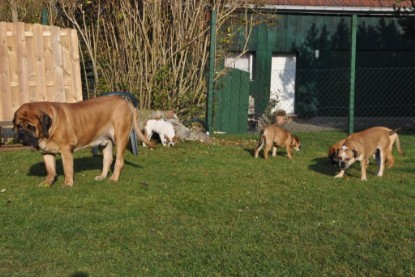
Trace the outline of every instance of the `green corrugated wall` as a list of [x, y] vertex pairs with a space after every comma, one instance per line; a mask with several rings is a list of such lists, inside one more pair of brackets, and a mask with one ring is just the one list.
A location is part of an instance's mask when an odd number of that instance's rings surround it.
[[[297, 55], [297, 72], [308, 71], [323, 72], [328, 69], [348, 68], [350, 63], [350, 34], [351, 16], [323, 15], [307, 15], [283, 14], [276, 16], [277, 25], [270, 27], [262, 25], [256, 27], [250, 37], [249, 50], [255, 53], [255, 62], [254, 79], [250, 85], [250, 93], [256, 100], [256, 113], [262, 112], [268, 103], [271, 75], [271, 58], [274, 53], [293, 53]], [[404, 37], [398, 18], [366, 17], [359, 16], [357, 39], [357, 68], [411, 67], [415, 66], [415, 39]], [[347, 86], [340, 87], [347, 75], [339, 74], [334, 81], [315, 85], [315, 80], [307, 80], [301, 77], [296, 79], [296, 95], [301, 94], [302, 90], [307, 91], [316, 86], [321, 90], [331, 89], [341, 97], [349, 90]], [[300, 115], [311, 115], [316, 111], [311, 111], [296, 99], [296, 112]], [[314, 60], [314, 49], [320, 50], [320, 59]], [[329, 110], [326, 115], [338, 115]], [[366, 94], [375, 93], [367, 90]], [[314, 97], [319, 97], [316, 92]]]

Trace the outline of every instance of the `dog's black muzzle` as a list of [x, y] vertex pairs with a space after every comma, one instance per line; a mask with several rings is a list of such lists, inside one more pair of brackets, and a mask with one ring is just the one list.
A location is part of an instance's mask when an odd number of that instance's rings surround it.
[[31, 146], [35, 147], [33, 148], [38, 148], [39, 145], [38, 144], [37, 138], [34, 136], [30, 130], [22, 128], [19, 128], [14, 134], [14, 135], [13, 139], [14, 143], [20, 143], [24, 145]]
[[341, 169], [347, 169], [348, 167], [346, 162], [342, 161], [338, 163], [340, 164], [339, 165]]
[[338, 159], [333, 156], [329, 156], [328, 159], [329, 159], [329, 163], [332, 165], [339, 165], [339, 163]]

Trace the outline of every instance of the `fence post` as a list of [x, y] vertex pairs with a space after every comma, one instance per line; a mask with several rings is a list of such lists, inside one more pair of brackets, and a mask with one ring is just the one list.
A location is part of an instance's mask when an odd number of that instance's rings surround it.
[[352, 14], [351, 35], [351, 57], [350, 84], [349, 107], [349, 120], [348, 133], [350, 134], [354, 132], [354, 120], [355, 114], [354, 116], [355, 108], [355, 76], [356, 72], [355, 68], [356, 60], [356, 46], [357, 24], [357, 16], [355, 13], [353, 16]]
[[211, 135], [212, 126], [213, 122], [213, 103], [214, 85], [215, 63], [216, 41], [216, 10], [212, 10], [211, 13], [210, 39], [209, 64], [208, 82], [207, 89], [207, 102], [206, 117], [208, 129], [207, 132]]
[[47, 8], [43, 8], [42, 11], [42, 25], [48, 25], [48, 12]]

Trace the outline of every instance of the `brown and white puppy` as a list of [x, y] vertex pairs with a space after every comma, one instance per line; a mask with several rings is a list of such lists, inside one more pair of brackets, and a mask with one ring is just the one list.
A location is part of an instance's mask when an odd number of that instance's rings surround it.
[[361, 180], [367, 180], [366, 173], [367, 166], [370, 156], [376, 155], [376, 161], [379, 169], [378, 170], [377, 176], [381, 177], [384, 171], [385, 161], [390, 160], [389, 167], [393, 166], [394, 162], [394, 158], [392, 154], [391, 141], [390, 136], [394, 134], [397, 131], [389, 131], [384, 128], [386, 127], [373, 127], [363, 131], [349, 135], [345, 140], [341, 147], [337, 152], [337, 157], [341, 169], [340, 173], [335, 176], [335, 178], [343, 177], [345, 172], [355, 161], [360, 161], [361, 169]]
[[[337, 157], [337, 153], [344, 143], [346, 139], [343, 139], [330, 146], [328, 152], [328, 157], [331, 164], [339, 164], [339, 161]], [[396, 145], [398, 152], [399, 153], [403, 155], [403, 152], [401, 148], [400, 141], [398, 134], [395, 132], [398, 130], [393, 130], [389, 128], [385, 127], [377, 127], [383, 129], [386, 131], [391, 133], [392, 134], [388, 137], [390, 138], [390, 143], [389, 148], [392, 153], [392, 149], [395, 142], [396, 140]], [[391, 160], [391, 158], [386, 158], [388, 165], [389, 168], [393, 166], [394, 159], [393, 155]], [[366, 162], [369, 163], [369, 160]]]
[[55, 180], [56, 174], [56, 161], [55, 157], [57, 153], [61, 154], [65, 178], [63, 186], [68, 187], [73, 185], [73, 152], [86, 147], [103, 146], [103, 167], [101, 175], [94, 178], [98, 181], [107, 177], [113, 158], [112, 153], [113, 143], [116, 147], [116, 161], [110, 181], [118, 181], [124, 162], [124, 155], [129, 139], [130, 133], [133, 127], [138, 137], [153, 148], [153, 144], [142, 134], [137, 121], [137, 112], [131, 103], [118, 96], [103, 96], [89, 100], [73, 103], [45, 102], [36, 102], [23, 104], [15, 113], [13, 121], [14, 141], [32, 146], [42, 152], [47, 172], [46, 180], [41, 185], [51, 186]]
[[278, 147], [287, 149], [287, 154], [289, 159], [292, 159], [292, 149], [299, 151], [301, 148], [301, 144], [298, 138], [290, 133], [290, 132], [276, 125], [270, 125], [266, 127], [261, 131], [259, 142], [255, 150], [255, 158], [257, 158], [260, 151], [265, 144], [264, 154], [264, 158], [268, 160], [268, 152], [273, 148], [272, 156], [275, 157], [277, 154], [277, 149]]

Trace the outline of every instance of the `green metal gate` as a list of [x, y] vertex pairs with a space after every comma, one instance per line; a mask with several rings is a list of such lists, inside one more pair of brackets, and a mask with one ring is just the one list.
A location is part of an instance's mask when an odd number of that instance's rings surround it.
[[217, 131], [236, 134], [240, 134], [247, 133], [248, 123], [249, 88], [249, 73], [238, 69], [231, 69], [228, 74], [222, 77], [218, 82], [214, 93], [215, 101], [214, 126], [215, 126], [214, 130]]

